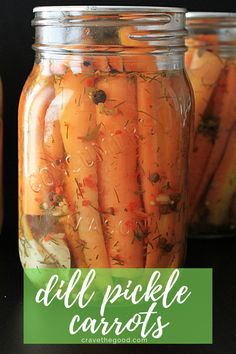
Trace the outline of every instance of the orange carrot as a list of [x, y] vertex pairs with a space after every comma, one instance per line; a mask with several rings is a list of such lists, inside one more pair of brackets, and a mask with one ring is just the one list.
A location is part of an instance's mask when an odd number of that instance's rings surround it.
[[[73, 227], [77, 234], [77, 247], [82, 247], [86, 264], [90, 267], [108, 267], [108, 263], [98, 205], [97, 177], [96, 168], [96, 151], [94, 145], [94, 141], [100, 127], [96, 125], [95, 106], [89, 96], [92, 91], [94, 83], [92, 78], [85, 74], [72, 75], [70, 69], [63, 77], [57, 87], [57, 98], [61, 103], [59, 109], [59, 115], [61, 132], [66, 154], [67, 168], [68, 174], [65, 180], [66, 195], [70, 210], [70, 214], [66, 222]], [[76, 239], [76, 234], [73, 234], [73, 246]], [[73, 249], [71, 254], [75, 253], [75, 249]]]
[[[198, 204], [210, 180], [213, 176], [218, 165], [223, 155], [227, 141], [233, 125], [236, 120], [236, 101], [233, 94], [236, 86], [236, 66], [232, 63], [228, 63], [223, 71], [218, 84], [213, 93], [213, 96], [209, 103], [209, 115], [219, 121], [219, 126], [216, 132], [216, 139], [211, 151], [208, 161], [202, 172], [202, 178], [198, 188], [194, 189], [196, 194], [193, 203], [193, 211]], [[203, 149], [202, 158], [206, 157], [206, 150]], [[193, 165], [197, 165], [195, 160], [193, 157]], [[192, 186], [194, 191], [193, 184]]]
[[202, 52], [201, 50], [197, 49], [193, 55], [190, 67], [189, 66], [188, 74], [193, 88], [195, 99], [195, 131], [197, 131], [198, 127], [208, 103], [210, 97], [217, 81], [223, 68], [223, 63], [220, 58], [216, 55], [206, 50]]
[[225, 222], [229, 213], [229, 210], [233, 194], [236, 189], [236, 127], [235, 125], [230, 135], [228, 143], [222, 161], [217, 169], [211, 184], [205, 201], [208, 211], [208, 216], [207, 220], [209, 224], [218, 225], [223, 225]]
[[201, 122], [203, 127], [199, 127], [199, 131], [195, 138], [193, 149], [191, 156], [189, 177], [190, 185], [189, 196], [190, 206], [189, 215], [190, 221], [194, 214], [196, 206], [198, 202], [198, 192], [201, 187], [201, 181], [204, 175], [208, 162], [209, 158], [215, 142], [215, 138], [211, 136], [211, 128], [214, 123], [216, 127], [215, 132], [217, 129], [217, 123], [215, 119], [210, 116], [206, 115], [206, 116], [202, 118]]
[[53, 185], [53, 178], [50, 173], [47, 162], [44, 160], [45, 156], [43, 148], [44, 118], [48, 107], [54, 96], [54, 90], [52, 85], [50, 85], [46, 82], [43, 86], [41, 82], [41, 84], [34, 96], [31, 105], [30, 102], [30, 98], [27, 102], [25, 113], [25, 118], [28, 119], [28, 123], [25, 129], [25, 151], [29, 151], [27, 155], [24, 155], [25, 165], [25, 169], [23, 172], [23, 178], [24, 182], [23, 189], [24, 194], [23, 199], [23, 210], [25, 214], [37, 215], [41, 215], [43, 212], [41, 207], [43, 203], [47, 201], [48, 194]]
[[[48, 155], [47, 149], [50, 145], [44, 143], [44, 135], [46, 130], [48, 117], [55, 120], [55, 115], [51, 108], [52, 101], [54, 97], [54, 89], [51, 77], [41, 76], [39, 70], [35, 79], [35, 83], [28, 87], [27, 92], [30, 88], [30, 95], [27, 96], [24, 90], [20, 101], [19, 112], [20, 123], [22, 124], [22, 120], [28, 122], [25, 133], [24, 142], [24, 146], [21, 139], [19, 144], [24, 151], [28, 151], [28, 155], [20, 156], [21, 161], [25, 158], [25, 169], [20, 174], [20, 188], [22, 188], [20, 198], [20, 225], [22, 228], [22, 235], [31, 241], [33, 246], [37, 249], [40, 254], [46, 254], [42, 246], [32, 239], [34, 223], [38, 223], [37, 215], [47, 214], [47, 222], [49, 222], [50, 213], [53, 218], [55, 211], [53, 204], [53, 210], [51, 204], [53, 195], [57, 196], [62, 194], [61, 186], [63, 178], [61, 170], [59, 174], [57, 160], [53, 161], [51, 153]], [[37, 237], [42, 237], [41, 231]], [[53, 229], [57, 232], [58, 226]], [[28, 213], [28, 220], [26, 219]]]
[[[124, 67], [127, 72], [134, 72], [134, 77], [136, 73], [137, 87], [138, 109], [138, 131], [140, 135], [139, 144], [139, 157], [140, 173], [143, 195], [144, 209], [148, 216], [147, 224], [148, 228], [148, 240], [146, 262], [146, 267], [150, 267], [165, 266], [170, 263], [171, 256], [170, 256], [176, 237], [175, 231], [177, 214], [175, 209], [179, 200], [172, 200], [172, 198], [179, 199], [180, 193], [175, 192], [180, 190], [179, 179], [175, 180], [176, 176], [174, 169], [178, 170], [177, 161], [180, 150], [179, 140], [176, 136], [180, 131], [180, 116], [177, 119], [175, 103], [173, 97], [170, 97], [173, 93], [168, 84], [163, 87], [164, 77], [163, 73], [157, 71], [157, 66], [156, 57], [141, 55], [147, 50], [144, 48], [135, 48], [135, 55], [124, 56]], [[129, 34], [136, 30], [130, 28], [127, 32], [120, 34], [122, 40], [126, 45], [133, 46], [144, 46], [146, 43], [139, 43], [129, 38]], [[126, 49], [127, 53], [132, 54], [132, 49]], [[161, 178], [155, 182], [151, 181], [152, 178]], [[166, 192], [165, 187], [173, 189]], [[172, 135], [176, 128], [176, 132]]]
[[137, 78], [139, 121], [139, 130], [140, 138], [139, 149], [141, 178], [143, 191], [143, 197], [145, 210], [149, 216], [149, 231], [147, 251], [146, 267], [161, 267], [170, 261], [170, 252], [173, 248], [175, 237], [175, 231], [177, 216], [177, 206], [181, 197], [179, 167], [178, 158], [180, 154], [181, 142], [181, 123], [179, 114], [176, 112], [177, 108], [174, 93], [169, 86], [166, 80], [162, 79], [157, 81], [153, 75], [153, 80], [149, 82], [142, 78]]
[[[180, 200], [171, 200], [172, 197], [180, 196], [180, 192], [183, 188], [179, 177], [176, 178], [175, 172], [179, 168], [175, 159], [180, 153], [180, 141], [176, 135], [172, 135], [175, 128], [178, 136], [180, 125], [180, 115], [176, 120], [176, 108], [178, 111], [171, 86], [164, 77], [163, 73], [158, 71], [157, 66], [157, 60], [155, 55], [148, 58], [141, 55], [135, 55], [124, 59], [126, 71], [134, 71], [137, 75], [138, 108], [139, 114], [139, 131], [141, 135], [141, 139], [139, 145], [140, 164], [142, 188], [144, 192], [143, 197], [145, 212], [149, 213], [148, 224], [148, 240], [146, 260], [146, 267], [164, 267], [169, 265], [172, 257], [172, 252], [175, 253], [178, 240], [182, 238], [183, 222], [179, 222], [180, 227], [176, 233], [176, 229], [178, 221], [177, 204]], [[158, 168], [162, 180], [155, 184], [150, 182], [145, 174], [146, 171], [151, 171]], [[163, 193], [163, 186], [165, 190], [166, 183], [171, 186], [172, 190]], [[140, 48], [140, 53], [146, 49]], [[170, 203], [172, 203], [173, 210], [171, 210]], [[168, 134], [164, 127], [169, 129]], [[173, 131], [170, 128], [173, 123]], [[156, 197], [156, 201], [152, 199]]]
[[[66, 187], [64, 184], [64, 180], [66, 176], [65, 172], [66, 168], [64, 159], [65, 155], [64, 147], [61, 135], [59, 117], [59, 101], [57, 96], [52, 102], [47, 111], [45, 118], [44, 143], [44, 149], [46, 158], [50, 163], [50, 169], [52, 173], [56, 178], [57, 182], [56, 188], [62, 196], [66, 191]], [[69, 222], [69, 217], [65, 215], [68, 211], [68, 207], [65, 203], [63, 198], [61, 204], [63, 203], [58, 212], [59, 222], [63, 224], [67, 242], [71, 253], [71, 261], [72, 267], [77, 267], [81, 268], [87, 266], [84, 258], [83, 247], [81, 240], [78, 241], [78, 234], [73, 228]]]
[[[144, 267], [143, 245], [144, 231], [142, 228], [142, 223], [140, 198], [138, 194], [137, 171], [137, 145], [135, 134], [137, 127], [137, 115], [136, 92], [135, 81], [127, 79], [124, 73], [114, 75], [96, 80], [96, 89], [105, 94], [106, 100], [97, 104], [97, 124], [101, 127], [97, 141], [99, 149], [102, 153], [101, 157], [98, 164], [98, 174], [100, 202], [100, 206], [104, 214], [104, 223], [106, 227], [106, 241], [110, 265], [112, 267]], [[116, 66], [121, 68], [122, 64], [117, 58]]]

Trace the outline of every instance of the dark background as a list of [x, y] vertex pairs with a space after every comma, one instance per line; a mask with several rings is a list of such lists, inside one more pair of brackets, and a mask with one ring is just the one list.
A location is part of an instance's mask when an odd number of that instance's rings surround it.
[[[179, 345], [117, 346], [102, 345], [98, 346], [37, 346], [23, 345], [22, 328], [22, 272], [18, 257], [17, 242], [17, 107], [20, 93], [25, 80], [32, 67], [34, 54], [31, 48], [34, 34], [30, 24], [32, 17], [32, 10], [34, 6], [57, 5], [144, 5], [144, 0], [134, 2], [126, 1], [69, 1], [50, 0], [52, 1], [1, 0], [0, 7], [0, 72], [2, 77], [4, 94], [4, 222], [2, 234], [0, 238], [0, 354], [51, 354], [98, 353], [111, 354], [122, 353], [145, 354], [236, 354], [236, 289], [235, 285], [236, 263], [236, 239], [213, 240], [215, 241], [193, 240], [189, 241], [186, 267], [211, 267], [214, 271], [214, 345]], [[218, 2], [202, 1], [150, 1], [145, 1], [145, 5], [156, 6], [173, 6], [186, 7], [192, 11], [236, 11], [236, 2], [226, 0]]]

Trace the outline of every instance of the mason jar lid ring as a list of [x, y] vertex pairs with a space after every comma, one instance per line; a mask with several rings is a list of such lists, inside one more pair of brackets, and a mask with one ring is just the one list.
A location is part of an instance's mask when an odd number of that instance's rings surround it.
[[104, 50], [104, 45], [107, 47], [144, 47], [153, 48], [162, 52], [164, 47], [165, 52], [185, 51], [185, 47], [184, 40], [187, 33], [185, 27], [185, 16], [186, 10], [182, 8], [168, 7], [102, 6], [48, 6], [44, 7], [37, 7], [33, 9], [35, 15], [32, 24], [35, 28], [35, 43], [32, 47], [36, 50], [48, 50], [53, 51], [61, 49], [64, 53], [73, 50], [79, 52], [84, 49], [94, 50], [94, 52]]
[[189, 19], [208, 19], [227, 18], [236, 18], [236, 13], [232, 12], [196, 12], [187, 12], [186, 14], [186, 18]]
[[33, 10], [34, 13], [39, 12], [61, 12], [59, 11], [66, 12], [80, 12], [87, 13], [85, 12], [92, 13], [110, 13], [137, 12], [154, 12], [152, 13], [161, 12], [175, 12], [186, 13], [186, 9], [185, 8], [173, 7], [163, 7], [143, 6], [38, 6], [40, 7], [35, 7]]

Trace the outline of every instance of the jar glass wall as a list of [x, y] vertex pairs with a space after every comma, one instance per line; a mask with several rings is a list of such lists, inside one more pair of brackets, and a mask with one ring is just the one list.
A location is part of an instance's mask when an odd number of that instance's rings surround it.
[[23, 267], [176, 267], [181, 265], [184, 258], [186, 226], [186, 206], [191, 104], [191, 91], [183, 69], [184, 43], [184, 10], [159, 8], [126, 8], [78, 7], [59, 8], [37, 8], [35, 12], [36, 42], [34, 46], [36, 54], [34, 67], [23, 89], [19, 106], [19, 219], [20, 223], [19, 246]]
[[195, 122], [194, 143], [190, 173], [190, 215], [191, 233], [197, 235], [214, 236], [235, 234], [236, 216], [236, 95], [236, 14], [216, 13], [187, 13], [187, 27], [189, 31], [189, 36], [187, 42], [189, 49], [186, 55], [186, 66], [193, 87], [195, 98]]

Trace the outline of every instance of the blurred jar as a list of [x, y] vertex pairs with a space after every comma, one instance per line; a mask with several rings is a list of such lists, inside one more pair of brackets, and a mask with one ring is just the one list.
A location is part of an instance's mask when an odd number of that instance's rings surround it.
[[187, 27], [189, 34], [187, 41], [188, 51], [185, 58], [187, 71], [194, 90], [195, 102], [194, 144], [190, 172], [190, 222], [192, 235], [220, 236], [235, 234], [236, 230], [236, 13], [209, 13], [189, 12], [187, 16]]
[[182, 264], [185, 250], [186, 218], [186, 185], [190, 128], [191, 101], [190, 88], [183, 67], [184, 57], [185, 13], [184, 9], [168, 8], [65, 7], [53, 8], [35, 8], [35, 17], [33, 24], [36, 28], [36, 40], [34, 47], [36, 54], [34, 67], [23, 89], [19, 107], [19, 187], [20, 253], [23, 266], [28, 267], [177, 267]]
[[2, 228], [3, 218], [3, 188], [2, 184], [3, 170], [3, 98], [2, 81], [0, 76], [0, 232]]

